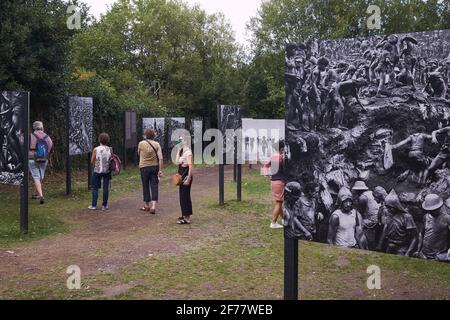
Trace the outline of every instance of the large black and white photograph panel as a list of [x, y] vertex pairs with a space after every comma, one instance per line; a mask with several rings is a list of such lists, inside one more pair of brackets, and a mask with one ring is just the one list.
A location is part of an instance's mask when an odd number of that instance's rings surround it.
[[285, 137], [285, 119], [278, 120], [276, 119], [252, 119], [244, 118], [242, 121], [242, 132], [243, 136], [242, 151], [245, 161], [253, 163], [257, 163], [265, 164], [272, 156], [275, 153], [279, 150], [280, 141], [284, 141]]
[[155, 141], [157, 141], [161, 146], [164, 150], [165, 144], [165, 119], [163, 118], [143, 118], [143, 133], [148, 129], [152, 129], [156, 132], [156, 136]]
[[22, 92], [12, 92], [2, 91], [0, 94], [0, 178], [0, 184], [19, 185], [23, 182], [24, 176], [24, 161], [28, 161], [27, 155], [24, 155], [24, 144], [25, 136], [28, 132], [28, 124], [25, 119], [24, 115], [29, 111], [29, 94]]
[[[228, 150], [234, 150], [235, 142], [237, 139], [238, 144], [241, 143], [242, 138], [231, 134], [227, 134], [227, 130], [235, 131], [241, 129], [242, 129], [242, 125], [241, 106], [235, 105], [218, 105], [218, 127], [222, 134], [224, 139], [223, 149], [225, 153]], [[228, 154], [225, 164], [232, 164], [228, 158]], [[241, 153], [236, 150], [235, 153]]]
[[125, 112], [125, 148], [129, 149], [130, 148], [135, 148], [137, 145], [137, 116], [135, 112]]
[[178, 118], [174, 117], [176, 118], [169, 118], [168, 137], [169, 135], [169, 152], [171, 152], [174, 147], [178, 144], [179, 137], [175, 136], [175, 134], [178, 130], [182, 129], [186, 129], [186, 122], [185, 118]]
[[69, 98], [69, 122], [68, 126], [69, 132], [69, 156], [82, 155], [91, 152], [93, 145], [93, 98], [89, 97], [79, 97], [73, 96]]
[[286, 99], [286, 180], [284, 213], [285, 237], [318, 242], [350, 248], [356, 248], [430, 260], [450, 262], [450, 30], [435, 31], [327, 41], [315, 41], [287, 45], [285, 65]]

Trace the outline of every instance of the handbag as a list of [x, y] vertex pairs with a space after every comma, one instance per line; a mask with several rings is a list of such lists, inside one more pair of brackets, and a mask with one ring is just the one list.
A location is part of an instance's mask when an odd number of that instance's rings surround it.
[[181, 185], [183, 180], [181, 175], [177, 173], [172, 176], [172, 184], [175, 186], [179, 186]]

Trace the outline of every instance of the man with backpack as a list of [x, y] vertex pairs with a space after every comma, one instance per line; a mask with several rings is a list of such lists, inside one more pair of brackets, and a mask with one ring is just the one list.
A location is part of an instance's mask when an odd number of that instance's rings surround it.
[[33, 132], [30, 136], [29, 157], [29, 169], [33, 179], [37, 195], [33, 195], [33, 199], [40, 199], [40, 204], [44, 204], [45, 200], [42, 189], [42, 182], [44, 179], [46, 170], [51, 152], [53, 151], [53, 144], [52, 140], [44, 131], [43, 123], [39, 121], [33, 122]]

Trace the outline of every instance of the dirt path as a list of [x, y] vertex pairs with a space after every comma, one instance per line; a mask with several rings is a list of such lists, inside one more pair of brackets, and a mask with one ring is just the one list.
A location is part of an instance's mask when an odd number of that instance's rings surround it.
[[[6, 289], [24, 289], [34, 284], [35, 280], [39, 281], [40, 275], [63, 270], [72, 265], [76, 265], [81, 268], [83, 275], [89, 275], [105, 272], [112, 273], [117, 269], [145, 257], [162, 254], [167, 255], [172, 255], [189, 248], [191, 244], [203, 245], [207, 242], [217, 241], [217, 235], [224, 235], [232, 230], [233, 224], [230, 217], [230, 224], [215, 221], [214, 217], [205, 217], [195, 220], [191, 226], [181, 226], [175, 223], [180, 214], [178, 195], [178, 191], [166, 181], [161, 187], [162, 191], [157, 216], [151, 216], [138, 211], [142, 203], [140, 194], [110, 204], [111, 209], [105, 213], [100, 211], [92, 212], [85, 210], [74, 214], [75, 219], [81, 221], [80, 227], [68, 234], [60, 235], [31, 243], [23, 244], [10, 248], [0, 248], [0, 293]], [[205, 168], [195, 171], [195, 179], [192, 192], [194, 205], [204, 199], [214, 197], [218, 191], [218, 170], [214, 168]], [[17, 283], [13, 278], [29, 273], [36, 275], [34, 280]], [[227, 177], [231, 176], [230, 172], [233, 168], [228, 168]]]

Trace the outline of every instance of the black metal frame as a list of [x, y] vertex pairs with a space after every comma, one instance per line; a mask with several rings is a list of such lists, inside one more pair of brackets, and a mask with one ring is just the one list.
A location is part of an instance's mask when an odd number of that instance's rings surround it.
[[23, 153], [23, 169], [24, 175], [23, 180], [20, 186], [20, 229], [23, 234], [28, 234], [29, 228], [29, 214], [28, 195], [29, 183], [28, 176], [29, 166], [28, 161], [29, 145], [30, 129], [29, 131], [30, 113], [30, 92], [24, 92], [27, 96], [27, 107], [22, 109], [22, 128], [24, 135], [24, 141], [22, 153]]
[[[68, 96], [66, 99], [66, 153], [66, 191], [66, 195], [72, 195], [72, 160], [70, 154], [70, 147], [69, 149], [70, 141], [70, 98], [76, 96]], [[87, 162], [88, 174], [87, 181], [88, 191], [92, 191], [91, 181], [92, 171], [91, 160], [92, 154], [90, 151], [87, 155]]]

